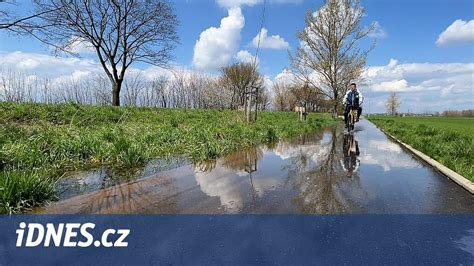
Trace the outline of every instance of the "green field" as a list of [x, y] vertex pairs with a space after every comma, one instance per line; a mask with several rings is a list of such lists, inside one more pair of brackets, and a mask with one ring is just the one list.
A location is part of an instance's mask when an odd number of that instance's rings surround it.
[[261, 143], [303, 134], [334, 123], [329, 114], [309, 114], [308, 122], [299, 122], [295, 113], [271, 112], [261, 112], [257, 123], [249, 124], [244, 122], [242, 113], [235, 111], [166, 109], [98, 106], [80, 106], [72, 104], [51, 105], [33, 104], [0, 103], [0, 213], [16, 212], [55, 198], [54, 185], [59, 176], [69, 171], [103, 165], [126, 169], [142, 165], [151, 159], [180, 155], [195, 161], [216, 158], [233, 150]]
[[460, 117], [399, 117], [371, 116], [370, 120], [383, 129], [401, 140], [435, 159], [441, 163], [474, 182], [474, 118]]

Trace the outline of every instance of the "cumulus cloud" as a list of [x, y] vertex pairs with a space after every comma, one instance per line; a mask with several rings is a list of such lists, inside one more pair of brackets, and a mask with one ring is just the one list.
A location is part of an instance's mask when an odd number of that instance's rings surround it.
[[289, 43], [285, 41], [285, 39], [278, 35], [276, 35], [268, 36], [268, 31], [266, 28], [262, 28], [261, 32], [254, 37], [252, 41], [253, 46], [256, 47], [258, 46], [259, 38], [260, 35], [260, 48], [267, 49], [286, 49], [290, 48]]
[[24, 72], [33, 73], [44, 76], [55, 77], [67, 75], [70, 75], [76, 71], [98, 72], [102, 70], [100, 64], [93, 60], [89, 59], [84, 59], [72, 57], [57, 57], [45, 54], [31, 53], [16, 51], [14, 52], [5, 53], [0, 53], [0, 67]]
[[[239, 213], [253, 198], [247, 193], [250, 185], [251, 187], [258, 197], [263, 197], [266, 192], [274, 190], [277, 186], [285, 181], [285, 176], [262, 176], [254, 172], [251, 185], [249, 179], [248, 184], [243, 177], [248, 177], [249, 174], [243, 170], [237, 170], [226, 167], [226, 163], [222, 158], [216, 161], [216, 166], [211, 172], [203, 172], [196, 169], [195, 174], [195, 179], [201, 190], [204, 193], [210, 197], [217, 197], [220, 201], [221, 206], [225, 207], [226, 212], [231, 213]], [[280, 164], [284, 162], [276, 162]]]
[[72, 41], [70, 46], [69, 49], [72, 53], [83, 54], [87, 54], [94, 53], [95, 51], [92, 45], [88, 44], [86, 41], [82, 41], [78, 39], [73, 41]]
[[[74, 57], [58, 57], [46, 54], [30, 53], [17, 51], [15, 52], [0, 52], [0, 70], [5, 71], [13, 71], [27, 75], [33, 78], [49, 78], [53, 84], [59, 84], [65, 81], [76, 81], [97, 75], [105, 75], [101, 65], [94, 60]], [[165, 69], [155, 66], [151, 66], [145, 69], [129, 68], [128, 73], [130, 74], [139, 73], [144, 78], [148, 80], [152, 80], [157, 77], [164, 75], [173, 78], [173, 73], [179, 72], [183, 72], [187, 74], [198, 73], [202, 73], [197, 71], [175, 65], [169, 69]]]
[[[263, 0], [217, 0], [217, 3], [222, 7], [227, 8], [240, 7], [245, 5], [248, 6], [252, 6], [263, 3]], [[271, 4], [298, 4], [303, 2], [303, 0], [269, 0], [268, 2]]]
[[279, 4], [299, 4], [303, 2], [303, 0], [271, 0], [268, 2], [272, 3]]
[[238, 49], [241, 38], [241, 31], [245, 24], [245, 20], [240, 8], [236, 7], [229, 9], [228, 16], [222, 19], [219, 28], [212, 27], [205, 30], [200, 34], [200, 38], [196, 43], [194, 49], [193, 64], [197, 69], [213, 71], [218, 69], [228, 64], [229, 62], [234, 56]]
[[287, 69], [283, 69], [283, 71], [276, 76], [275, 79], [276, 82], [281, 82], [285, 84], [292, 84], [290, 83], [294, 82], [294, 75], [292, 71]]
[[252, 55], [249, 51], [245, 50], [241, 50], [236, 54], [235, 59], [240, 62], [244, 63], [248, 63], [253, 64], [256, 62], [257, 66], [259, 63], [259, 58]]
[[[397, 60], [391, 59], [387, 65], [381, 66], [373, 66], [368, 68], [364, 75], [367, 85], [362, 87], [365, 96], [372, 98], [373, 103], [384, 103], [385, 102], [389, 92], [399, 92], [402, 100], [402, 111], [422, 112], [429, 111], [441, 111], [449, 109], [466, 109], [470, 108], [474, 105], [473, 96], [473, 88], [474, 80], [472, 74], [474, 71], [474, 63], [404, 63], [400, 64]], [[378, 105], [374, 105], [376, 112], [384, 111], [383, 104]]]
[[369, 37], [374, 38], [386, 38], [387, 36], [387, 34], [383, 27], [382, 27], [378, 21], [375, 21], [374, 24], [374, 30], [370, 33], [368, 35]]
[[[399, 145], [394, 143], [381, 140], [370, 140], [368, 147], [364, 147], [365, 152], [360, 155], [361, 164], [375, 165], [380, 166], [386, 171], [389, 171], [393, 168], [406, 168], [410, 169], [415, 168], [419, 168], [420, 166], [418, 163], [405, 153], [402, 153], [402, 149]], [[381, 151], [388, 156], [378, 156]]]
[[375, 91], [403, 91], [407, 89], [407, 85], [408, 85], [407, 81], [403, 79], [399, 80], [395, 80], [382, 82], [378, 84], [374, 84], [372, 88]]
[[452, 85], [460, 90], [467, 91], [471, 91], [473, 82], [472, 75], [474, 71], [474, 63], [411, 63], [399, 64], [397, 60], [391, 59], [389, 63], [385, 66], [375, 66], [369, 67], [364, 76], [366, 80], [370, 81], [371, 85], [371, 90], [382, 92], [382, 91], [389, 92], [393, 91], [398, 92], [408, 92], [419, 91], [436, 90], [440, 91], [444, 88], [448, 87]]
[[217, 0], [217, 3], [222, 7], [227, 8], [231, 8], [240, 7], [244, 5], [251, 6], [262, 3], [261, 2], [261, 0]]
[[[472, 109], [474, 105], [473, 91], [474, 85], [474, 79], [472, 73], [474, 73], [474, 63], [400, 63], [395, 59], [391, 59], [386, 65], [368, 67], [364, 73], [363, 78], [366, 82], [359, 86], [366, 98], [365, 103], [367, 110], [371, 104], [370, 112], [384, 112], [387, 98], [390, 92], [398, 92], [402, 103], [400, 111], [421, 112], [452, 110]], [[289, 69], [285, 69], [274, 77], [274, 82], [281, 82], [290, 83], [294, 82], [294, 74]], [[312, 75], [315, 80], [319, 77]]]
[[37, 60], [30, 58], [23, 60], [19, 62], [18, 63], [16, 66], [21, 69], [27, 70], [32, 69], [34, 69], [38, 67], [40, 63]]
[[437, 46], [445, 47], [460, 44], [470, 43], [474, 43], [474, 20], [466, 21], [459, 19], [452, 23], [449, 27], [440, 34], [436, 42]]

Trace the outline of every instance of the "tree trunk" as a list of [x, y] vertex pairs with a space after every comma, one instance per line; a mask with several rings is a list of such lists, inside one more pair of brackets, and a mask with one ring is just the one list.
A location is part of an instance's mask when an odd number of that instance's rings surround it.
[[120, 94], [122, 83], [122, 81], [116, 81], [118, 82], [113, 82], [112, 89], [112, 105], [115, 106], [120, 106]]
[[251, 93], [248, 93], [247, 103], [246, 118], [247, 123], [250, 123], [251, 121], [251, 111], [252, 101], [252, 97]]
[[338, 117], [338, 112], [337, 108], [338, 106], [337, 102], [336, 102], [333, 107], [333, 118], [337, 119]]

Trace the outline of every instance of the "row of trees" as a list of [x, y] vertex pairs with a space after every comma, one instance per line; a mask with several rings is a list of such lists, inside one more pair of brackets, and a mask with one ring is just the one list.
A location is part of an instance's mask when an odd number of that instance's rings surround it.
[[171, 52], [178, 43], [179, 39], [176, 32], [178, 21], [171, 3], [165, 0], [69, 0], [34, 0], [36, 12], [25, 17], [18, 17], [5, 10], [5, 4], [13, 4], [1, 0], [0, 19], [0, 29], [8, 30], [18, 34], [27, 34], [55, 48], [56, 52], [74, 53], [74, 47], [81, 43], [93, 48], [111, 87], [113, 105], [120, 105], [121, 93], [127, 71], [132, 64], [140, 62], [160, 66], [167, 66], [172, 56]]
[[305, 19], [305, 29], [297, 34], [301, 45], [291, 57], [293, 72], [298, 83], [306, 84], [312, 88], [332, 103], [333, 115], [337, 118], [339, 107], [346, 90], [352, 82], [362, 82], [361, 75], [365, 69], [368, 54], [375, 44], [365, 50], [359, 45], [362, 40], [375, 29], [375, 23], [363, 28], [362, 22], [366, 10], [360, 5], [359, 0], [326, 0], [325, 4], [318, 10], [308, 12]]
[[[140, 72], [131, 72], [124, 82], [120, 100], [123, 104], [131, 106], [141, 106], [171, 108], [237, 109], [244, 105], [245, 92], [240, 90], [238, 86], [224, 74], [218, 77], [200, 73], [181, 71], [176, 71], [160, 75], [150, 80], [145, 78]], [[111, 104], [109, 79], [99, 74], [81, 78], [64, 78], [54, 79], [29, 75], [11, 70], [0, 70], [0, 100], [15, 102], [32, 102], [55, 103], [72, 102], [80, 104]], [[271, 100], [267, 89], [260, 84], [256, 107], [260, 110], [265, 110], [269, 108]]]
[[441, 114], [444, 116], [451, 117], [474, 117], [474, 109], [467, 109], [469, 110], [455, 111], [451, 110], [445, 111]]
[[[129, 81], [125, 81], [125, 76], [132, 64], [139, 62], [160, 66], [167, 66], [171, 58], [171, 52], [178, 42], [176, 31], [178, 21], [171, 3], [165, 0], [34, 0], [37, 12], [30, 16], [21, 18], [11, 16], [0, 22], [0, 29], [6, 29], [19, 33], [26, 33], [53, 47], [60, 52], [73, 53], [74, 46], [81, 43], [93, 48], [111, 87], [111, 104], [120, 105], [122, 99], [137, 98], [138, 93], [134, 92], [130, 95], [130, 85], [123, 96], [121, 92], [124, 85], [143, 82], [131, 77]], [[359, 80], [365, 68], [368, 53], [371, 48], [364, 50], [359, 47], [359, 42], [374, 30], [374, 24], [368, 27], [363, 27], [361, 22], [366, 13], [357, 0], [329, 0], [318, 10], [308, 12], [305, 21], [305, 29], [298, 34], [302, 46], [290, 57], [296, 84], [305, 85], [281, 89], [277, 84], [276, 104], [280, 110], [289, 110], [295, 105], [295, 101], [305, 100], [310, 110], [317, 110], [331, 104], [334, 115], [337, 116], [341, 100], [349, 84]], [[192, 82], [211, 84], [205, 90], [213, 90], [214, 86], [225, 90], [216, 92], [231, 102], [220, 103], [234, 109], [245, 106], [248, 121], [252, 109], [264, 108], [265, 90], [262, 90], [263, 79], [254, 66], [237, 64], [223, 69], [220, 87], [199, 78]], [[178, 106], [193, 107], [205, 106], [200, 91], [194, 89], [189, 92], [178, 92], [183, 96], [173, 100], [173, 104]], [[174, 78], [175, 83], [184, 82]], [[185, 86], [178, 86], [178, 91]], [[196, 86], [192, 84], [185, 88]], [[226, 92], [232, 93], [227, 97]]]
[[327, 112], [331, 111], [332, 107], [332, 102], [318, 92], [318, 90], [312, 87], [307, 84], [290, 83], [281, 81], [277, 81], [273, 87], [274, 96], [273, 94], [273, 108], [278, 111], [290, 111], [295, 110], [295, 106], [301, 106], [302, 102], [305, 106], [307, 112]]

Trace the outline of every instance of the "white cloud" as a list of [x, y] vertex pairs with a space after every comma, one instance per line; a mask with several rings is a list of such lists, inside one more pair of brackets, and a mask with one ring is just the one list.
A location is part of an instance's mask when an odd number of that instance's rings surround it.
[[240, 43], [241, 37], [240, 33], [245, 24], [245, 20], [242, 14], [241, 9], [237, 7], [229, 9], [228, 16], [222, 19], [219, 28], [212, 27], [205, 30], [200, 34], [200, 38], [196, 43], [194, 49], [193, 64], [197, 69], [213, 71], [218, 69], [228, 64], [237, 51]]
[[281, 4], [299, 4], [303, 2], [303, 0], [270, 0], [270, 3]]
[[272, 97], [273, 95], [273, 90], [270, 89], [273, 88], [274, 84], [273, 80], [268, 76], [266, 75], [263, 76], [264, 86], [270, 94]]
[[[360, 155], [361, 164], [377, 165], [382, 167], [385, 171], [389, 171], [393, 168], [405, 168], [410, 169], [422, 167], [406, 153], [402, 153], [402, 149], [399, 145], [392, 142], [388, 142], [384, 140], [370, 140], [367, 147], [364, 147], [364, 152]], [[383, 154], [388, 154], [385, 156], [379, 156], [382, 150]]]
[[91, 76], [93, 73], [90, 71], [85, 71], [77, 70], [72, 73], [68, 75], [64, 75], [57, 77], [53, 78], [51, 84], [53, 87], [57, 86], [61, 86], [61, 84], [67, 83], [72, 81], [76, 82]]
[[285, 41], [285, 39], [278, 35], [276, 35], [268, 36], [268, 31], [266, 28], [262, 28], [261, 32], [254, 37], [252, 41], [253, 46], [256, 47], [258, 46], [259, 38], [260, 35], [260, 48], [267, 49], [286, 49], [290, 48], [289, 43]]
[[364, 75], [367, 85], [360, 87], [366, 97], [372, 98], [373, 106], [377, 108], [371, 111], [380, 112], [384, 111], [383, 104], [377, 105], [374, 103], [381, 102], [385, 103], [389, 92], [401, 92], [400, 96], [402, 100], [402, 106], [401, 111], [421, 112], [430, 111], [443, 111], [449, 109], [454, 109], [458, 110], [472, 108], [474, 104], [473, 96], [474, 80], [472, 73], [474, 73], [474, 63], [400, 63], [396, 60], [392, 58], [386, 66], [373, 66], [368, 68]]
[[253, 64], [256, 62], [257, 65], [259, 65], [259, 58], [252, 55], [249, 51], [245, 50], [241, 50], [236, 54], [235, 59], [240, 62], [244, 63], [248, 63]]
[[30, 69], [34, 69], [39, 66], [40, 62], [39, 62], [36, 60], [30, 58], [23, 60], [19, 62], [18, 62], [17, 66], [18, 68], [27, 70]]
[[31, 73], [42, 76], [55, 77], [67, 75], [70, 75], [76, 71], [98, 72], [103, 71], [100, 65], [94, 60], [71, 57], [57, 57], [46, 54], [30, 53], [18, 51], [5, 53], [0, 53], [0, 67], [15, 70]]
[[217, 3], [222, 7], [227, 8], [231, 8], [240, 7], [244, 5], [252, 6], [260, 3], [262, 1], [260, 0], [217, 0]]
[[375, 91], [403, 91], [407, 89], [407, 85], [408, 85], [407, 81], [403, 79], [399, 80], [394, 80], [390, 81], [382, 82], [378, 84], [374, 84], [372, 88]]
[[413, 63], [399, 64], [397, 60], [391, 59], [389, 63], [385, 66], [377, 66], [369, 67], [364, 76], [370, 83], [372, 91], [389, 91], [408, 92], [432, 90], [441, 90], [452, 85], [457, 88], [466, 91], [471, 91], [473, 82], [472, 73], [474, 73], [474, 63]]
[[468, 43], [474, 43], [474, 20], [465, 21], [458, 19], [451, 24], [447, 29], [440, 34], [436, 42], [437, 45], [443, 47], [452, 46], [452, 45]]
[[88, 44], [87, 42], [78, 40], [74, 40], [71, 44], [69, 48], [71, 49], [69, 49], [72, 53], [83, 54], [87, 54], [94, 53], [95, 51], [92, 45]]
[[294, 82], [294, 75], [291, 70], [285, 69], [275, 77], [275, 81], [284, 83], [285, 84], [290, 84]]
[[372, 38], [386, 38], [387, 36], [387, 34], [383, 27], [382, 27], [378, 21], [375, 21], [374, 24], [374, 28], [373, 32], [369, 33], [368, 36]]
[[[221, 7], [228, 8], [240, 7], [245, 5], [248, 6], [252, 6], [263, 3], [263, 0], [217, 0], [217, 2]], [[268, 2], [271, 4], [298, 4], [303, 2], [303, 0], [269, 0]]]

